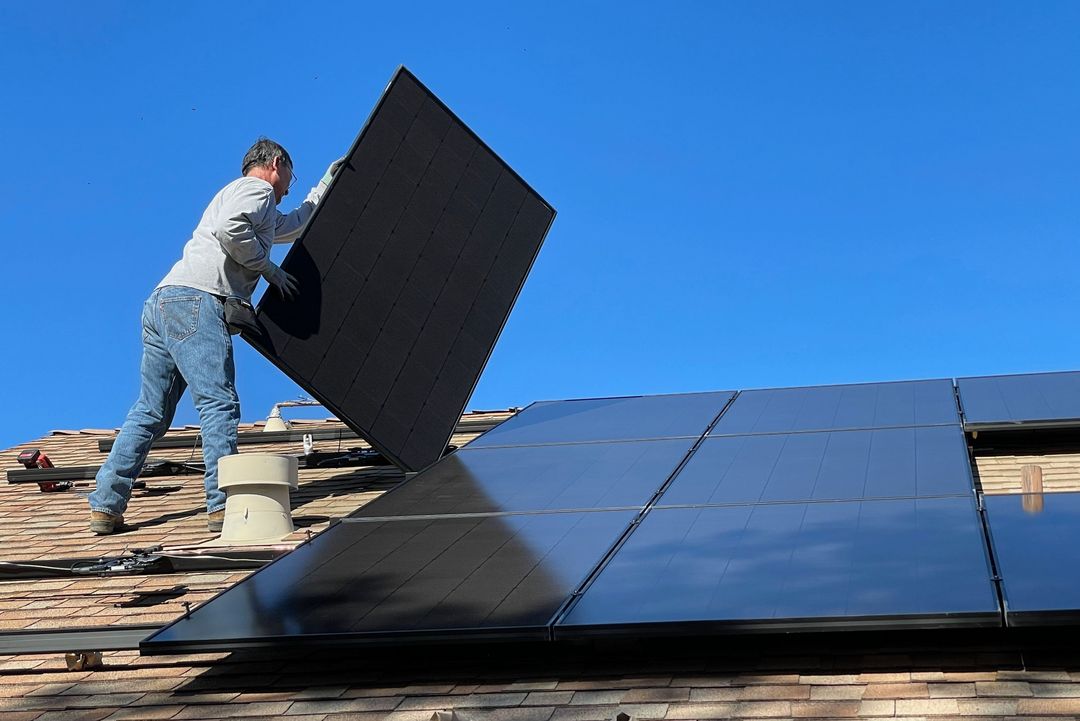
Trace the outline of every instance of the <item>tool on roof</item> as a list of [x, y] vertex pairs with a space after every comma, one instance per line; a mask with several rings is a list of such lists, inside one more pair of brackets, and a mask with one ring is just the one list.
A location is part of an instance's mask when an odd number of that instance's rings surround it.
[[[18, 460], [27, 470], [40, 469], [53, 469], [54, 465], [45, 453], [41, 453], [40, 449], [29, 449], [18, 454]], [[63, 491], [71, 488], [73, 484], [69, 481], [49, 480], [42, 480], [38, 482], [40, 492], [54, 492]], [[12, 474], [9, 470], [9, 479]]]
[[[95, 479], [99, 466], [77, 466], [62, 468], [56, 467], [47, 456], [35, 448], [18, 454], [18, 460], [25, 468], [8, 470], [7, 479], [9, 483], [37, 483], [42, 492], [55, 492], [68, 490], [77, 485], [88, 485], [76, 482], [91, 481]], [[144, 465], [139, 476], [146, 477], [157, 477], [204, 473], [204, 464], [150, 459]], [[137, 480], [132, 486], [138, 489], [146, 489], [145, 481]]]

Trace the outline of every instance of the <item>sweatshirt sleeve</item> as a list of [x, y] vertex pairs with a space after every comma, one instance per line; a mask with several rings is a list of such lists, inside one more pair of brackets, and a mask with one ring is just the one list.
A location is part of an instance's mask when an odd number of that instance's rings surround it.
[[274, 240], [274, 215], [276, 211], [272, 186], [264, 182], [241, 183], [227, 200], [218, 215], [212, 231], [225, 253], [241, 265], [257, 273], [263, 273], [269, 266], [269, 249]]
[[305, 200], [294, 210], [287, 214], [283, 214], [275, 210], [276, 216], [274, 243], [286, 243], [294, 241], [300, 235], [310, 218], [328, 186], [320, 181], [309, 193]]

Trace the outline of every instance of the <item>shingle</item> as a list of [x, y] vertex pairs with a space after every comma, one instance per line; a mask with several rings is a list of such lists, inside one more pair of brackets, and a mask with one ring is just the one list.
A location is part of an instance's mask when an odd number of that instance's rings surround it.
[[853, 717], [857, 716], [861, 703], [857, 701], [806, 701], [791, 703], [791, 716], [798, 718], [834, 718]]
[[568, 704], [574, 692], [570, 691], [536, 691], [529, 693], [521, 704], [525, 706], [552, 706]]
[[806, 685], [764, 685], [762, 686], [748, 686], [739, 690], [739, 699], [744, 700], [794, 700], [809, 699], [810, 687]]
[[1027, 698], [1014, 700], [1009, 702], [1015, 704], [1015, 711], [1006, 713], [1015, 713], [1021, 715], [1075, 715], [1080, 714], [1080, 698]]
[[690, 700], [690, 690], [686, 688], [678, 688], [662, 687], [657, 688], [633, 689], [627, 692], [622, 699], [623, 704], [662, 702], [684, 702]]
[[290, 708], [291, 702], [287, 701], [277, 702], [235, 703], [223, 705], [195, 705], [187, 707], [175, 716], [176, 719], [190, 719], [244, 717], [253, 716], [277, 716], [283, 714]]
[[375, 711], [388, 711], [396, 709], [403, 701], [403, 696], [394, 696], [392, 697], [382, 697], [347, 699], [342, 699], [330, 701], [297, 701], [290, 704], [284, 713], [289, 716], [298, 715], [326, 713], [345, 713]]
[[575, 706], [555, 708], [551, 721], [611, 721], [618, 711], [618, 707], [614, 705], [604, 705], [602, 706]]
[[1028, 685], [1034, 697], [1053, 698], [1061, 698], [1080, 697], [1080, 683], [1068, 683], [1032, 683]]
[[927, 684], [920, 682], [910, 683], [871, 683], [867, 685], [863, 695], [863, 699], [892, 698], [897, 699], [906, 698], [925, 698], [929, 696]]
[[896, 714], [910, 716], [955, 715], [960, 713], [957, 699], [897, 699], [896, 704]]
[[954, 698], [973, 697], [977, 695], [975, 683], [928, 683], [929, 698]]
[[865, 690], [865, 686], [859, 685], [838, 685], [834, 686], [824, 685], [819, 685], [810, 687], [810, 700], [858, 700], [862, 698]]
[[731, 718], [736, 708], [736, 703], [689, 703], [685, 704], [670, 704], [666, 718], [671, 719], [718, 719]]
[[893, 716], [895, 714], [896, 702], [892, 700], [865, 700], [860, 702], [857, 715], [861, 717]]
[[573, 694], [570, 705], [617, 704], [622, 701], [627, 692], [624, 690], [605, 690], [601, 691], [578, 691]]
[[515, 707], [513, 708], [471, 709], [463, 716], [470, 721], [525, 721], [548, 721], [556, 710], [552, 707]]

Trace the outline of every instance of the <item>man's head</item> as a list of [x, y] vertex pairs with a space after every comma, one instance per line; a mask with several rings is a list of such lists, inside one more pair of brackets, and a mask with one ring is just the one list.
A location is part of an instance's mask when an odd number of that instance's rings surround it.
[[276, 204], [280, 202], [288, 193], [293, 179], [293, 167], [291, 159], [287, 151], [279, 144], [265, 137], [260, 137], [245, 155], [242, 164], [242, 175], [247, 176], [257, 177], [270, 183], [274, 188]]

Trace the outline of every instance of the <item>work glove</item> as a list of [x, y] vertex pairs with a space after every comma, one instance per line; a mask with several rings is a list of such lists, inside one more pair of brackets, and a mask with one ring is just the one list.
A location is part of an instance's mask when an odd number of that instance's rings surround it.
[[321, 181], [324, 185], [328, 185], [333, 177], [346, 162], [346, 158], [342, 157], [331, 163]]
[[284, 300], [289, 301], [293, 300], [298, 294], [298, 284], [295, 278], [275, 264], [270, 263], [269, 267], [262, 275], [267, 281], [281, 296]]

